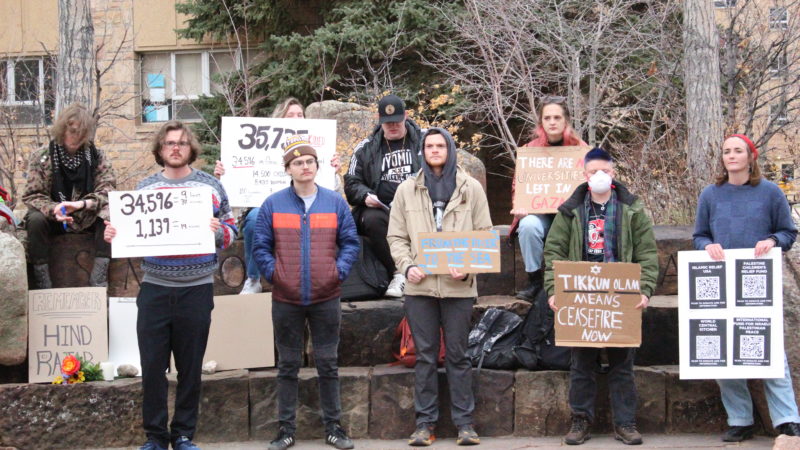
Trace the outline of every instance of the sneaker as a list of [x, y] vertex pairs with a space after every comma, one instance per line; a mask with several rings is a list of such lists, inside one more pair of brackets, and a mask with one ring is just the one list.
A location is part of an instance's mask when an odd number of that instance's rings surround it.
[[277, 437], [269, 443], [268, 450], [284, 450], [294, 445], [295, 443], [295, 438], [294, 433], [290, 432], [284, 427], [280, 427]]
[[326, 438], [325, 440], [326, 444], [330, 445], [338, 449], [353, 449], [354, 447], [353, 441], [348, 437], [344, 429], [340, 425], [339, 423], [334, 423], [326, 433]]
[[622, 442], [627, 445], [641, 445], [643, 441], [642, 436], [638, 431], [634, 423], [630, 425], [614, 426], [614, 438]]
[[572, 419], [572, 423], [571, 428], [567, 435], [565, 436], [564, 441], [567, 445], [580, 445], [590, 438], [589, 429], [589, 422], [585, 417], [575, 416]]
[[748, 426], [730, 426], [723, 436], [721, 441], [728, 442], [740, 442], [753, 437], [754, 428], [752, 424]]
[[168, 448], [164, 446], [153, 440], [149, 440], [138, 449], [140, 450], [168, 450]]
[[200, 447], [194, 445], [191, 439], [185, 436], [181, 436], [177, 439], [176, 439], [172, 446], [174, 450], [200, 450]]
[[433, 424], [426, 423], [418, 424], [416, 431], [409, 437], [408, 444], [411, 446], [430, 446], [435, 439], [435, 435], [433, 434], [434, 428]]
[[260, 278], [247, 278], [242, 289], [239, 294], [240, 295], [262, 293], [262, 287], [260, 282]]
[[394, 297], [399, 298], [403, 296], [406, 279], [404, 275], [399, 273], [394, 275], [384, 295], [387, 297]]
[[480, 440], [478, 435], [471, 424], [466, 424], [458, 427], [457, 445], [465, 446], [470, 445], [476, 445], [480, 444]]
[[800, 424], [793, 422], [788, 422], [790, 423], [785, 423], [778, 426], [777, 429], [779, 432], [781, 434], [789, 436], [800, 436]]

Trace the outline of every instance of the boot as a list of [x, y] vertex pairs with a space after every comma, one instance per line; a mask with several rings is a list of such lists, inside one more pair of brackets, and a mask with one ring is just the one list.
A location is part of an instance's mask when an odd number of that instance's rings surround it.
[[543, 269], [540, 269], [534, 272], [528, 272], [529, 285], [526, 289], [522, 290], [517, 293], [516, 298], [524, 300], [532, 303], [534, 300], [539, 290], [543, 288]]
[[95, 257], [92, 271], [89, 280], [89, 285], [92, 287], [108, 287], [107, 276], [110, 259], [105, 257]]
[[34, 282], [36, 289], [52, 289], [52, 284], [49, 272], [49, 264], [36, 264], [33, 266]]

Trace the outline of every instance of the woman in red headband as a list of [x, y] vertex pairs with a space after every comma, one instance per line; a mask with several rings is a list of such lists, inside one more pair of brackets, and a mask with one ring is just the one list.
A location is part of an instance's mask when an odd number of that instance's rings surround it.
[[[792, 219], [789, 205], [783, 193], [777, 185], [762, 178], [757, 159], [758, 150], [751, 140], [744, 135], [734, 134], [724, 141], [721, 159], [722, 171], [715, 184], [705, 187], [699, 198], [694, 236], [694, 247], [699, 250], [706, 250], [713, 260], [724, 260], [724, 249], [753, 248], [755, 258], [765, 255], [775, 246], [779, 246], [785, 251], [789, 250], [796, 239], [797, 231]], [[729, 428], [721, 439], [727, 442], [738, 442], [753, 437], [753, 405], [746, 379], [725, 379], [716, 381], [720, 387], [722, 401], [727, 413]], [[784, 354], [785, 366], [783, 379], [763, 379], [772, 424], [780, 433], [800, 437], [800, 420], [788, 364]]]

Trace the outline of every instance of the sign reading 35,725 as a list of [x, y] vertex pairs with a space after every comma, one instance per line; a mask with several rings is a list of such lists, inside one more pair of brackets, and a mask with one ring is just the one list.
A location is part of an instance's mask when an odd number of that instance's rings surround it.
[[210, 229], [210, 221], [213, 215], [211, 188], [199, 187], [152, 190], [124, 191], [109, 192], [109, 203], [111, 222], [118, 232], [112, 242], [112, 254], [113, 258], [199, 254], [213, 253], [215, 249], [214, 236]]

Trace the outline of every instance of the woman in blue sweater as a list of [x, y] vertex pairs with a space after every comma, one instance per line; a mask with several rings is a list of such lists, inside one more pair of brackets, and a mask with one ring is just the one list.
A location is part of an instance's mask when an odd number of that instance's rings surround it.
[[[765, 255], [775, 246], [780, 246], [783, 251], [788, 251], [796, 240], [797, 230], [792, 220], [790, 208], [784, 194], [777, 185], [762, 178], [757, 160], [758, 150], [748, 137], [736, 134], [725, 139], [722, 150], [722, 174], [717, 178], [716, 183], [705, 188], [699, 198], [694, 235], [694, 247], [699, 250], [706, 250], [713, 260], [724, 260], [724, 249], [754, 248], [756, 258]], [[751, 438], [753, 434], [753, 406], [746, 379], [725, 379], [717, 380], [728, 419], [729, 428], [721, 439], [727, 442], [736, 442]], [[800, 421], [787, 359], [785, 363], [784, 378], [763, 380], [772, 423], [779, 432], [792, 436], [800, 436]]]

